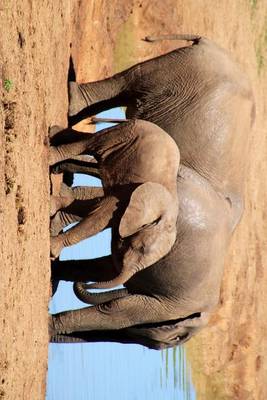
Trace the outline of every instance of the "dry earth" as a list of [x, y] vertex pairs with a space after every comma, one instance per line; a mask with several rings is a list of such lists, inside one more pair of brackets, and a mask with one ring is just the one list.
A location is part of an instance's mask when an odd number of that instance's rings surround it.
[[0, 399], [43, 399], [45, 395], [45, 384], [47, 364], [47, 311], [49, 296], [49, 183], [47, 161], [47, 130], [54, 123], [66, 125], [67, 95], [67, 79], [70, 51], [73, 59], [78, 81], [101, 79], [134, 63], [163, 53], [182, 44], [175, 41], [150, 45], [139, 40], [147, 34], [174, 33], [198, 33], [208, 36], [230, 51], [250, 77], [254, 90], [257, 108], [256, 126], [252, 133], [246, 193], [246, 211], [242, 222], [237, 230], [227, 259], [221, 295], [221, 303], [210, 327], [186, 346], [193, 366], [193, 379], [198, 391], [198, 399], [217, 399], [263, 400], [267, 398], [266, 362], [266, 293], [267, 273], [264, 267], [267, 260], [267, 194], [266, 190], [267, 154], [266, 90], [267, 86], [267, 0], [140, 0], [97, 0], [93, 1], [49, 0], [42, 2], [12, 0], [0, 2], [0, 68], [1, 90], [0, 117], [1, 130], [0, 143], [0, 264], [2, 269], [0, 290]]

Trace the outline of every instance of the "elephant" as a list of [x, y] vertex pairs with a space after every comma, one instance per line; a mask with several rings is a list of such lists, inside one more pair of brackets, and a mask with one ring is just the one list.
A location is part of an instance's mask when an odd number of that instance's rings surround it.
[[[172, 138], [160, 128], [154, 124], [147, 121], [137, 120], [132, 120], [91, 135], [74, 132], [70, 129], [65, 130], [65, 134], [73, 135], [73, 142], [50, 147], [50, 164], [54, 165], [74, 155], [86, 152], [94, 156], [98, 163], [103, 189], [95, 188], [77, 188], [73, 190], [73, 195], [56, 198], [52, 198], [52, 206], [53, 212], [71, 203], [78, 191], [80, 200], [83, 192], [85, 200], [90, 200], [94, 196], [99, 198], [98, 204], [89, 211], [85, 202], [87, 216], [76, 226], [64, 233], [51, 237], [51, 255], [57, 257], [64, 246], [68, 246], [95, 234], [109, 226], [112, 226], [112, 250], [114, 265], [117, 271], [117, 277], [107, 282], [96, 283], [91, 287], [98, 288], [109, 288], [123, 284], [139, 271], [150, 266], [168, 253], [176, 240], [176, 223], [178, 211], [178, 202], [176, 176], [178, 172], [180, 156], [178, 147]], [[102, 199], [99, 195], [103, 190], [104, 194]]]
[[[197, 315], [194, 332], [207, 325], [219, 301], [225, 256], [231, 237], [242, 215], [244, 207], [243, 193], [248, 163], [249, 138], [255, 118], [255, 107], [252, 89], [247, 77], [226, 52], [210, 40], [196, 35], [177, 35], [170, 37], [192, 41], [191, 45], [134, 66], [127, 70], [101, 81], [81, 84], [72, 81], [69, 86], [69, 115], [79, 117], [85, 112], [91, 115], [117, 105], [127, 106], [126, 115], [129, 119], [140, 118], [154, 123], [167, 132], [177, 143], [180, 153], [180, 162], [177, 178], [177, 194], [179, 201], [176, 240], [168, 254], [157, 262], [133, 275], [124, 285], [125, 289], [122, 297], [111, 299], [80, 310], [72, 310], [50, 316], [50, 335], [55, 335], [96, 331], [107, 332], [151, 324], [158, 325], [167, 321], [173, 322], [179, 319], [190, 322], [192, 315]], [[111, 279], [114, 274], [111, 255], [96, 260], [63, 261], [55, 260], [53, 270], [54, 279], [100, 282]]]
[[201, 317], [197, 314], [192, 315], [190, 319], [185, 320], [181, 319], [176, 321], [165, 321], [160, 324], [152, 324], [142, 325], [115, 330], [103, 331], [83, 331], [66, 334], [61, 334], [51, 337], [50, 341], [53, 343], [73, 343], [96, 342], [115, 342], [123, 344], [138, 344], [154, 350], [161, 350], [186, 343], [188, 340], [200, 330], [202, 325], [205, 324], [205, 313], [202, 313]]

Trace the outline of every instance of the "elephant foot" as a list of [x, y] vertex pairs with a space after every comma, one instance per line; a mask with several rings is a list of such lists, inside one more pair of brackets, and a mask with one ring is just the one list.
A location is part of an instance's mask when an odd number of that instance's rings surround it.
[[50, 338], [56, 335], [56, 333], [53, 322], [53, 318], [50, 314], [48, 317], [48, 334]]
[[68, 87], [69, 93], [69, 103], [68, 114], [70, 117], [75, 115], [79, 113], [82, 110], [87, 107], [87, 105], [86, 101], [79, 88], [79, 84], [75, 82], [69, 82], [69, 89]]
[[60, 232], [61, 232], [65, 225], [63, 223], [61, 218], [60, 217], [60, 210], [58, 213], [57, 211], [51, 220], [50, 223], [50, 234], [53, 238], [54, 237], [58, 236]]
[[67, 332], [59, 330], [58, 330], [55, 325], [55, 317], [51, 315], [49, 315], [48, 318], [48, 333], [50, 338], [55, 337], [58, 335], [63, 335]]
[[[75, 199], [72, 189], [67, 186], [67, 185], [63, 183], [61, 184], [60, 195], [58, 196], [50, 196], [50, 217], [54, 216], [58, 210], [68, 207]], [[62, 228], [55, 234], [52, 234], [52, 236], [56, 236]]]
[[[59, 209], [60, 209], [62, 204], [61, 199], [61, 197], [52, 195], [51, 197], [50, 195], [50, 217], [54, 216]], [[57, 235], [52, 235], [55, 236]]]
[[51, 166], [61, 161], [61, 156], [59, 152], [56, 147], [52, 146], [51, 145], [49, 149], [48, 160], [49, 166]]
[[61, 185], [60, 190], [60, 196], [63, 197], [68, 197], [72, 199], [73, 201], [75, 198], [73, 192], [73, 190], [67, 185], [63, 182]]
[[58, 257], [59, 257], [60, 253], [64, 246], [63, 245], [62, 235], [57, 235], [59, 236], [51, 236], [50, 239], [50, 256], [52, 260], [53, 260]]
[[69, 334], [73, 331], [72, 330], [66, 329], [65, 330], [64, 325], [62, 321], [61, 320], [61, 313], [57, 314], [48, 316], [48, 329], [49, 337], [52, 338], [57, 336], [58, 335], [64, 335]]
[[55, 336], [51, 336], [50, 338], [50, 342], [53, 343], [83, 343], [87, 342], [86, 337], [85, 339], [82, 337], [75, 337], [75, 331], [73, 337], [72, 334], [67, 334], [61, 335], [59, 334]]

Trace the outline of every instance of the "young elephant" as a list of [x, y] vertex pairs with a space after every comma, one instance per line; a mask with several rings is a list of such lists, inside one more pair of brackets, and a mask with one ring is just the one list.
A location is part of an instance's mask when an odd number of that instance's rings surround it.
[[[93, 135], [73, 133], [73, 143], [50, 147], [50, 164], [52, 165], [81, 153], [87, 153], [94, 156], [98, 162], [100, 175], [103, 185], [104, 195], [97, 204], [81, 222], [67, 232], [51, 238], [51, 255], [57, 257], [64, 246], [69, 246], [94, 234], [104, 229], [111, 224], [112, 228], [112, 250], [114, 265], [117, 271], [118, 276], [108, 282], [97, 283], [91, 287], [100, 287], [109, 288], [126, 282], [133, 275], [156, 262], [170, 251], [176, 239], [176, 223], [178, 211], [178, 203], [176, 179], [179, 166], [179, 151], [175, 143], [162, 129], [151, 123], [144, 121], [138, 120], [127, 122]], [[61, 207], [60, 199], [54, 199], [57, 206], [52, 208]], [[88, 200], [88, 188], [84, 198]], [[63, 202], [66, 207], [66, 196]], [[96, 189], [97, 196], [100, 189]], [[82, 187], [79, 191], [81, 197]], [[68, 130], [69, 135], [73, 132]], [[77, 192], [77, 187], [73, 192]]]
[[[189, 323], [193, 314], [199, 315], [195, 322], [195, 332], [207, 323], [208, 317], [218, 304], [225, 256], [231, 236], [242, 215], [244, 186], [248, 161], [249, 138], [255, 117], [255, 107], [251, 85], [246, 76], [226, 52], [210, 40], [198, 36], [178, 35], [178, 39], [192, 40], [194, 45], [175, 50], [167, 54], [134, 66], [105, 80], [83, 84], [71, 83], [69, 113], [73, 115], [85, 109], [91, 115], [118, 105], [127, 105], [127, 118], [140, 118], [155, 123], [167, 132], [177, 143], [181, 156], [181, 162], [177, 178], [177, 192], [179, 200], [179, 210], [177, 222], [177, 238], [170, 252], [156, 263], [140, 271], [125, 283], [127, 292], [121, 292], [123, 297], [83, 309], [56, 314], [51, 317], [50, 326], [52, 336], [61, 333], [99, 331], [109, 334], [110, 330], [118, 330], [144, 324], [183, 319]], [[100, 282], [111, 278], [112, 257], [108, 256], [95, 260], [55, 261], [53, 271], [54, 279]]]

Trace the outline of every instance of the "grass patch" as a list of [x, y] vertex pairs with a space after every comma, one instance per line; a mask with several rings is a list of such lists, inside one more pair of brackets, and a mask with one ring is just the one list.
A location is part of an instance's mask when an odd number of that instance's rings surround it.
[[13, 82], [9, 79], [5, 79], [3, 83], [4, 90], [7, 90], [5, 91], [10, 92], [10, 90], [11, 90], [13, 86]]
[[255, 49], [255, 55], [257, 66], [257, 70], [259, 76], [266, 67], [267, 59], [267, 13], [265, 13], [263, 25], [262, 24], [262, 20], [257, 17], [261, 11], [261, 8], [258, 0], [248, 0], [251, 8], [251, 20], [253, 29], [256, 38], [254, 47]]
[[257, 7], [258, 0], [247, 0], [249, 1], [249, 5], [250, 5], [252, 11], [255, 11]]
[[[136, 63], [137, 55], [137, 41], [134, 32], [135, 32], [133, 14], [128, 19], [123, 25], [117, 36], [114, 50], [113, 61], [114, 65], [113, 66], [113, 72], [116, 73], [120, 72], [130, 67]], [[126, 107], [121, 107], [124, 112], [126, 111]]]
[[259, 44], [256, 48], [256, 54], [257, 66], [258, 74], [260, 74], [264, 68], [265, 64], [265, 58], [263, 52], [262, 46]]
[[114, 50], [114, 73], [116, 73], [126, 69], [133, 65], [136, 61], [136, 50], [137, 46], [136, 39], [134, 35], [134, 20], [132, 14], [128, 19], [123, 25], [117, 36], [116, 42]]
[[256, 57], [258, 74], [262, 74], [260, 73], [265, 69], [266, 65], [267, 57], [267, 15], [265, 18], [263, 29], [259, 37], [255, 47], [255, 53]]
[[[255, 42], [255, 57], [256, 57], [258, 76], [262, 73], [266, 66], [267, 60], [267, 14], [264, 19], [264, 22], [262, 27], [257, 36], [257, 38]], [[256, 25], [254, 28], [256, 29]], [[254, 24], [256, 21], [255, 19]]]
[[210, 376], [205, 369], [206, 360], [209, 360], [209, 356], [206, 356], [206, 344], [203, 339], [202, 334], [200, 337], [198, 336], [188, 342], [185, 347], [186, 347], [187, 361], [191, 368], [192, 382], [195, 388], [197, 395], [197, 400], [231, 400], [234, 398], [229, 393], [228, 383], [223, 371], [214, 371]]

